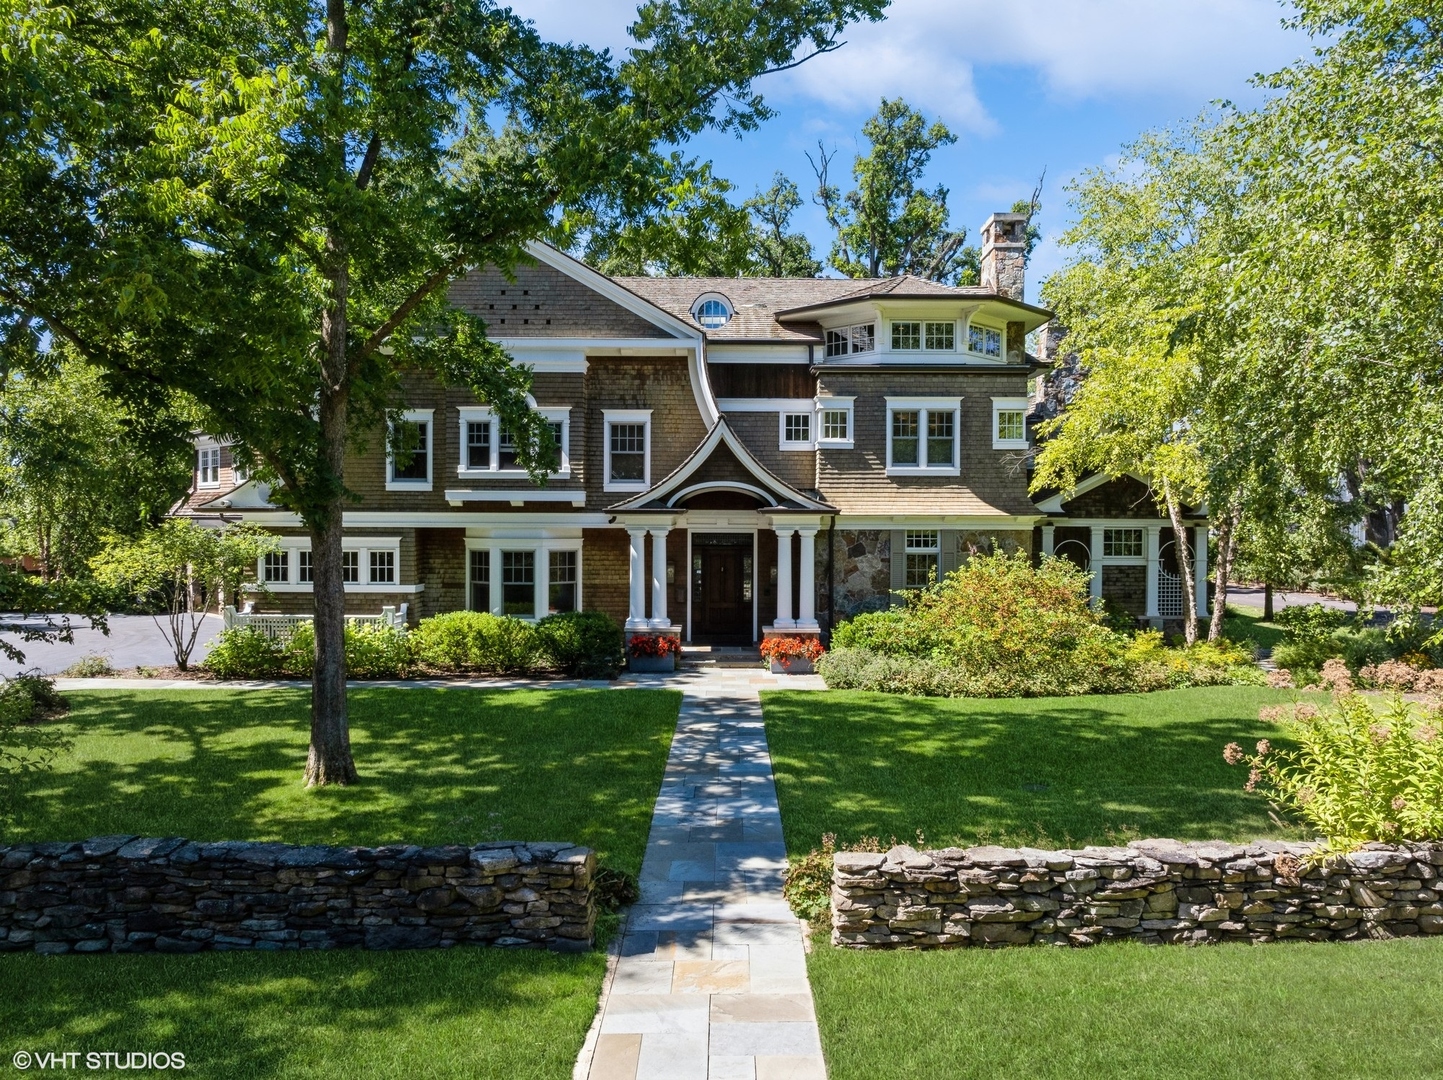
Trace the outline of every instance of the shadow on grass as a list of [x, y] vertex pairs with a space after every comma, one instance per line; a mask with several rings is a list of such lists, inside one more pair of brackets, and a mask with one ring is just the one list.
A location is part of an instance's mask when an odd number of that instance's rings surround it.
[[771, 693], [764, 696], [764, 710], [789, 850], [798, 855], [816, 844], [824, 832], [835, 832], [843, 843], [871, 835], [911, 842], [918, 828], [931, 844], [993, 840], [1050, 844], [1121, 842], [1134, 835], [1235, 839], [1281, 834], [1262, 797], [1242, 791], [1245, 774], [1223, 762], [1220, 751], [1229, 740], [1247, 744], [1265, 736], [1284, 746], [1278, 729], [1257, 720], [1258, 706], [1289, 699], [1285, 693], [1248, 687], [1222, 687], [1150, 694], [1043, 699], [945, 700], [858, 693]]
[[602, 955], [560, 956], [546, 953], [460, 948], [434, 952], [212, 953], [194, 956], [37, 957], [28, 955], [0, 956], [0, 975], [10, 988], [0, 1001], [0, 1050], [7, 1062], [16, 1051], [177, 1051], [186, 1055], [186, 1075], [240, 1077], [290, 1075], [354, 1077], [436, 1075], [567, 1077], [594, 1010], [604, 965]]
[[490, 691], [373, 688], [351, 691], [351, 740], [362, 782], [350, 787], [307, 790], [300, 785], [308, 744], [308, 697], [302, 690], [75, 692], [67, 725], [74, 732], [75, 748], [27, 795], [15, 835], [29, 839], [76, 839], [110, 833], [364, 845], [401, 841], [424, 844], [463, 843], [500, 839], [566, 840], [594, 846], [612, 866], [637, 873], [681, 697], [674, 692], [585, 690]]

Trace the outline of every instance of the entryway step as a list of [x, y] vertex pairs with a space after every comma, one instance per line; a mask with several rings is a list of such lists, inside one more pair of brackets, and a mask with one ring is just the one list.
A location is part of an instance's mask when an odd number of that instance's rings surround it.
[[701, 646], [682, 646], [681, 661], [683, 667], [721, 668], [725, 667], [750, 668], [759, 666], [762, 658], [759, 650], [753, 647]]

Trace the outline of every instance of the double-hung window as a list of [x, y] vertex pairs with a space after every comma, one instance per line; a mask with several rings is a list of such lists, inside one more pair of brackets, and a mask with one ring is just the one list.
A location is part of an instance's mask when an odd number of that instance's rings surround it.
[[548, 614], [572, 612], [577, 610], [579, 576], [578, 571], [578, 552], [574, 550], [549, 551], [548, 598]]
[[[460, 459], [456, 474], [463, 478], [475, 478], [484, 474], [511, 473], [518, 478], [525, 473], [520, 461], [520, 447], [515, 433], [505, 426], [491, 407], [475, 406], [459, 408]], [[549, 476], [564, 479], [570, 477], [569, 439], [570, 407], [539, 407], [534, 410], [546, 421], [556, 445], [557, 464]]]
[[432, 458], [433, 410], [405, 410], [389, 432], [388, 444], [386, 486], [387, 490], [432, 490]]
[[939, 576], [940, 544], [940, 533], [936, 530], [907, 530], [905, 536], [903, 586], [908, 589], [925, 588]]
[[307, 549], [298, 550], [297, 569], [297, 583], [302, 584], [314, 584], [314, 564], [311, 550]]
[[849, 449], [853, 447], [853, 397], [837, 398], [822, 397], [817, 399], [816, 444], [820, 447], [840, 448]]
[[536, 592], [535, 587], [536, 553], [531, 550], [502, 550], [501, 555], [502, 614], [534, 618], [536, 611]]
[[1003, 333], [1000, 329], [974, 324], [968, 324], [968, 349], [973, 353], [990, 358], [1001, 359], [1003, 355]]
[[952, 321], [903, 320], [891, 322], [891, 351], [928, 351], [933, 352], [954, 351], [956, 324]]
[[824, 349], [826, 357], [836, 357], [859, 353], [870, 353], [876, 350], [876, 326], [873, 322], [825, 330]]
[[220, 483], [220, 473], [221, 451], [219, 447], [203, 447], [198, 450], [198, 471], [197, 482], [199, 487], [218, 487]]
[[811, 411], [805, 412], [781, 412], [780, 450], [813, 450], [814, 444], [812, 433], [814, 417]]
[[491, 579], [490, 566], [490, 551], [486, 549], [473, 549], [468, 552], [469, 567], [470, 609], [481, 611], [489, 611], [491, 607], [490, 588]]
[[471, 547], [467, 554], [468, 601], [470, 609], [527, 619], [538, 619], [550, 614], [578, 611], [581, 605], [581, 553], [577, 545], [556, 546], [544, 541], [481, 541], [484, 546]]
[[269, 583], [289, 583], [289, 557], [286, 551], [269, 552], [263, 557], [262, 572], [262, 582]]
[[993, 411], [993, 448], [1001, 450], [1027, 449], [1029, 445], [1026, 429], [1026, 414], [1028, 403], [1026, 398], [994, 397], [992, 401]]
[[645, 491], [650, 484], [650, 410], [606, 410], [603, 415], [604, 427], [604, 491]]
[[[399, 583], [400, 537], [347, 535], [343, 537], [340, 568], [342, 581], [348, 591], [373, 592], [412, 591]], [[260, 558], [258, 566], [259, 581], [281, 592], [308, 592], [314, 587], [316, 562], [308, 537], [280, 537], [283, 550], [266, 554]]]
[[360, 551], [355, 549], [342, 550], [342, 561], [341, 566], [343, 583], [360, 584]]
[[960, 398], [887, 398], [888, 472], [893, 474], [930, 473], [958, 475]]
[[394, 584], [396, 580], [396, 553], [392, 550], [369, 550], [369, 583], [374, 584]]

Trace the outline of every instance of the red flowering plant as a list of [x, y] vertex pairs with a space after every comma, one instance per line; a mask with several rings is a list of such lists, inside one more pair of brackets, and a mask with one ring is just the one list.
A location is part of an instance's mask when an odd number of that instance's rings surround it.
[[824, 654], [825, 650], [818, 638], [808, 637], [777, 636], [765, 639], [760, 646], [761, 655], [768, 661], [778, 663], [788, 668], [794, 659], [803, 658], [814, 663]]
[[645, 657], [663, 657], [680, 652], [680, 643], [676, 637], [665, 635], [655, 635], [637, 634], [628, 639], [627, 645], [631, 655]]

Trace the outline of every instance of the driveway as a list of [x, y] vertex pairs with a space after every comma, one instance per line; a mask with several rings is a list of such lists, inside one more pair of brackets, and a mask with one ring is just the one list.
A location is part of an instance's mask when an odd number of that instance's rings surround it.
[[[119, 669], [139, 666], [158, 667], [174, 667], [174, 653], [151, 616], [111, 615], [108, 619], [109, 634], [91, 629], [83, 619], [75, 620], [74, 644], [25, 642], [13, 633], [5, 634], [4, 639], [25, 653], [25, 662], [18, 665], [6, 658], [0, 657], [0, 673], [11, 676], [22, 670], [38, 669], [45, 674], [57, 674], [83, 657], [99, 654], [107, 657], [112, 667]], [[220, 615], [205, 615], [191, 658], [192, 663], [198, 663], [204, 656], [210, 643], [223, 629]], [[39, 620], [31, 619], [27, 625], [39, 625]]]

